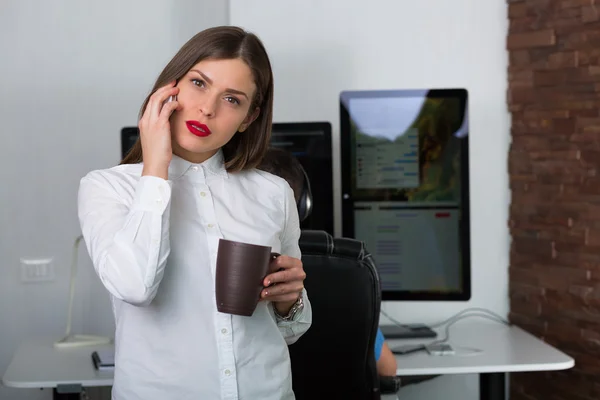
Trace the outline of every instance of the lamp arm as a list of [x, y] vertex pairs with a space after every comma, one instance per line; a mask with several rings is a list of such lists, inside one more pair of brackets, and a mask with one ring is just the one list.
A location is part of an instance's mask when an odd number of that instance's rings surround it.
[[75, 285], [77, 272], [78, 250], [81, 240], [83, 240], [83, 236], [81, 235], [76, 238], [73, 247], [71, 268], [70, 285], [69, 297], [68, 314], [66, 332], [65, 336], [67, 337], [71, 334], [72, 320], [72, 314], [73, 306], [75, 291]]

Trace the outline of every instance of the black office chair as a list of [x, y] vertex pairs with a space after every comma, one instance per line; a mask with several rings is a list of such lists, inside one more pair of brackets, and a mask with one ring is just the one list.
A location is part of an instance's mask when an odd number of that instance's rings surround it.
[[294, 344], [289, 347], [291, 359], [294, 392], [297, 400], [341, 399], [380, 400], [379, 382], [374, 354], [374, 345], [379, 319], [381, 296], [378, 274], [370, 254], [366, 251], [363, 242], [346, 238], [334, 238], [324, 231], [303, 231], [300, 240], [303, 265], [307, 275], [304, 283], [312, 306], [313, 320], [311, 328]]

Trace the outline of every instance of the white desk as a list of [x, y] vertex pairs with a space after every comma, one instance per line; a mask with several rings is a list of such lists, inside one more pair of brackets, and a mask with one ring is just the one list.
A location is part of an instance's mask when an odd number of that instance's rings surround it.
[[17, 349], [2, 379], [2, 383], [7, 387], [20, 388], [53, 388], [54, 399], [64, 399], [79, 398], [78, 393], [84, 387], [112, 386], [113, 381], [113, 371], [97, 371], [93, 365], [91, 357], [91, 353], [95, 350], [113, 346], [111, 345], [65, 349], [57, 349], [53, 347], [53, 340], [33, 339], [24, 341]]
[[[563, 370], [574, 366], [574, 359], [516, 326], [509, 327], [495, 322], [473, 318], [455, 322], [450, 328], [449, 343], [455, 350], [455, 355], [435, 356], [423, 351], [405, 355], [396, 355], [398, 365], [397, 376], [422, 375], [468, 374], [473, 373], [480, 374], [480, 400], [505, 400], [505, 383], [506, 373], [517, 372]], [[415, 343], [427, 343], [444, 337], [445, 333], [443, 329], [437, 331], [438, 335], [436, 339], [404, 340], [389, 339], [388, 344], [391, 349], [400, 345]]]

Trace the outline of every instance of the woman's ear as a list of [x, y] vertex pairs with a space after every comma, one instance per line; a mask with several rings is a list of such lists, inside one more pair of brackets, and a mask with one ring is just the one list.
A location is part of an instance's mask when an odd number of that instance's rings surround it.
[[260, 108], [256, 107], [254, 111], [246, 117], [240, 126], [238, 130], [239, 132], [243, 132], [250, 126], [252, 122], [254, 122], [259, 115], [260, 113]]

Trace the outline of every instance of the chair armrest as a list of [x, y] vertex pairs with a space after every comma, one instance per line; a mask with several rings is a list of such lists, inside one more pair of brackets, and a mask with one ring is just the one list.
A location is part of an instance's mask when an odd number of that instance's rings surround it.
[[379, 376], [380, 390], [380, 394], [394, 394], [398, 392], [402, 384], [401, 377], [397, 376]]

